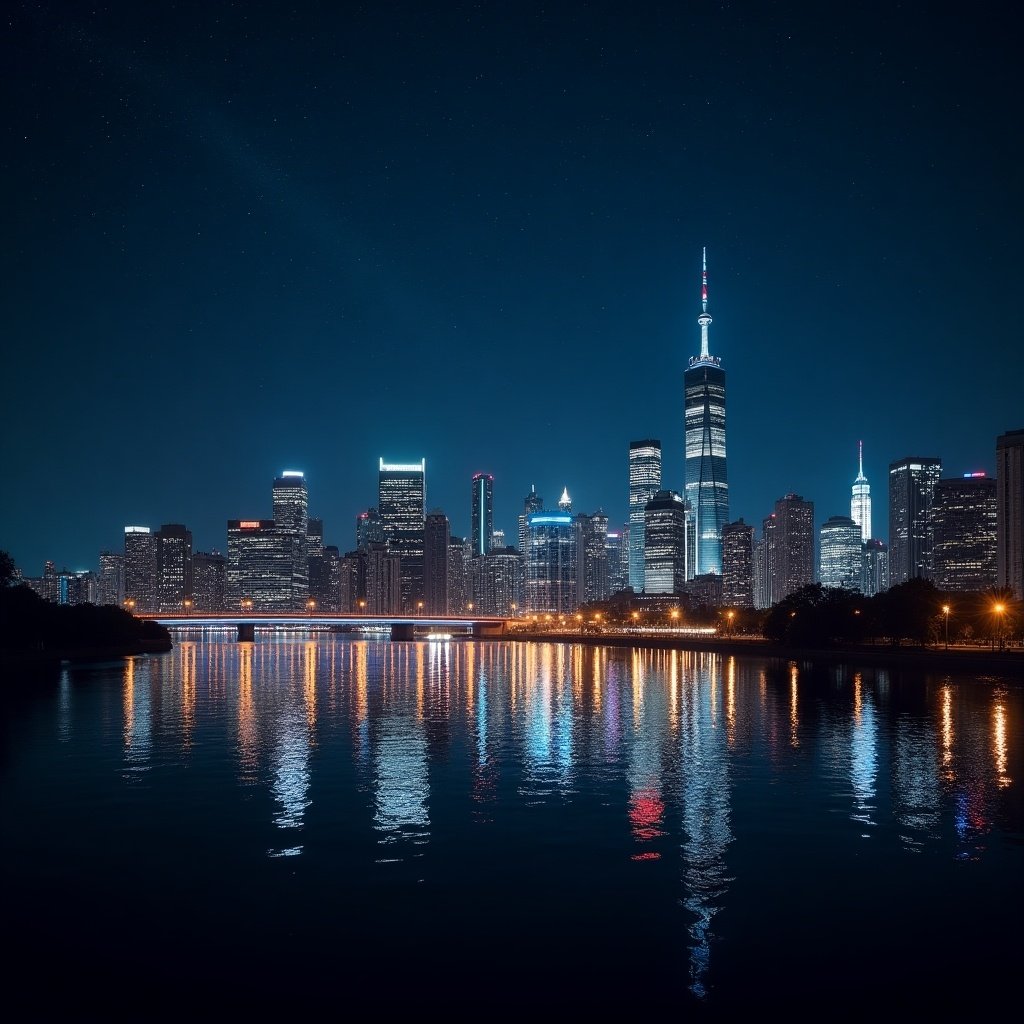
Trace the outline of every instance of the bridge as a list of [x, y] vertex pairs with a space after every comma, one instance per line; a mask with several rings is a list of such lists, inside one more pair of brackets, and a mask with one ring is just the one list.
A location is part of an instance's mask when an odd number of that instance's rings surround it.
[[502, 617], [490, 616], [371, 615], [346, 613], [302, 612], [202, 612], [194, 611], [186, 613], [136, 613], [137, 618], [157, 622], [170, 629], [225, 629], [236, 628], [238, 641], [254, 641], [257, 629], [287, 629], [332, 628], [355, 632], [364, 629], [390, 629], [391, 640], [411, 640], [434, 633], [452, 633], [481, 638], [503, 636], [508, 620]]

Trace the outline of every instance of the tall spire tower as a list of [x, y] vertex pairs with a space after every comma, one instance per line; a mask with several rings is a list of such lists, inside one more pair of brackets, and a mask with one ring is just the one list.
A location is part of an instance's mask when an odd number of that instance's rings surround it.
[[852, 487], [851, 506], [851, 512], [850, 516], [860, 528], [862, 543], [870, 540], [872, 536], [871, 529], [871, 506], [870, 485], [863, 471], [863, 442], [859, 440], [858, 445], [859, 465], [858, 474]]
[[685, 429], [685, 488], [692, 515], [695, 541], [688, 576], [722, 573], [721, 533], [730, 518], [726, 460], [725, 405], [725, 375], [720, 358], [710, 355], [708, 329], [713, 319], [707, 311], [708, 293], [706, 246], [703, 251], [701, 289], [701, 312], [697, 319], [701, 332], [701, 355], [691, 358], [684, 375]]

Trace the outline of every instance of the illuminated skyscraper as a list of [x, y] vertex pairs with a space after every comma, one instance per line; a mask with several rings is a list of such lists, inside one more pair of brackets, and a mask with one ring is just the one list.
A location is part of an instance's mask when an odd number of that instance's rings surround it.
[[466, 613], [468, 604], [471, 600], [471, 593], [467, 578], [467, 564], [469, 560], [467, 550], [470, 546], [468, 541], [460, 537], [451, 537], [448, 546], [448, 614], [459, 615]]
[[628, 587], [628, 564], [629, 553], [628, 546], [629, 528], [627, 525], [623, 530], [615, 531], [609, 531], [606, 538], [609, 595], [616, 594]]
[[873, 596], [889, 589], [889, 572], [888, 547], [886, 543], [879, 539], [873, 538], [863, 543], [863, 558], [862, 593], [867, 596]]
[[379, 465], [379, 493], [378, 508], [390, 550], [400, 556], [401, 598], [401, 610], [412, 611], [423, 597], [423, 569], [425, 514], [425, 458], [418, 464], [387, 464], [381, 457]]
[[474, 557], [485, 555], [491, 550], [493, 529], [493, 475], [478, 472], [472, 479], [471, 530], [472, 553]]
[[678, 594], [683, 592], [687, 580], [686, 563], [688, 518], [685, 499], [677, 493], [669, 490], [658, 490], [646, 505], [644, 527], [644, 592], [648, 594]]
[[692, 509], [696, 542], [695, 564], [689, 567], [691, 576], [713, 573], [720, 574], [722, 569], [721, 532], [729, 520], [729, 500], [726, 457], [726, 381], [720, 358], [709, 353], [708, 328], [713, 319], [707, 312], [708, 291], [705, 248], [702, 279], [702, 311], [697, 320], [701, 328], [701, 351], [699, 356], [692, 357], [684, 376], [685, 410], [685, 495]]
[[863, 583], [863, 542], [861, 538], [862, 528], [852, 517], [832, 516], [820, 527], [819, 534], [820, 555], [819, 560], [819, 575], [821, 586], [860, 591]]
[[722, 533], [723, 584], [722, 605], [742, 608], [750, 608], [754, 607], [753, 594], [753, 546], [754, 528], [748, 525], [741, 519], [724, 527]]
[[124, 560], [125, 582], [125, 600], [129, 602], [132, 610], [138, 612], [158, 612], [157, 538], [147, 526], [126, 526], [124, 533], [125, 541]]
[[526, 562], [526, 582], [524, 599], [527, 611], [538, 613], [566, 614], [576, 611], [577, 604], [576, 533], [571, 512], [561, 510], [557, 512], [542, 511], [529, 514]]
[[861, 528], [861, 541], [865, 542], [871, 538], [872, 534], [870, 485], [863, 471], [863, 441], [858, 442], [859, 464], [858, 474], [852, 487], [850, 518]]
[[295, 611], [293, 588], [294, 561], [293, 534], [283, 533], [276, 528], [275, 520], [228, 520], [227, 528], [226, 603], [229, 609], [250, 608], [256, 611]]
[[523, 512], [518, 516], [518, 541], [520, 550], [525, 556], [526, 550], [528, 533], [527, 518], [530, 513], [543, 509], [543, 498], [536, 494], [535, 486], [531, 484], [531, 490], [524, 500]]
[[449, 612], [449, 575], [448, 552], [450, 541], [450, 526], [448, 518], [443, 511], [434, 510], [425, 517], [424, 566], [424, 612], [434, 615], [443, 615]]
[[308, 597], [308, 545], [309, 541], [308, 492], [303, 472], [286, 469], [273, 483], [273, 513], [275, 525], [283, 552], [282, 556], [290, 565], [291, 608], [302, 609]]
[[105, 551], [100, 553], [97, 587], [97, 600], [99, 604], [119, 606], [123, 604], [125, 597], [125, 588], [124, 557], [123, 553]]
[[192, 534], [186, 527], [180, 524], [163, 524], [157, 534], [158, 603], [160, 611], [182, 611], [185, 600], [192, 600]]
[[359, 514], [356, 521], [356, 549], [365, 549], [369, 544], [374, 543], [382, 544], [386, 542], [386, 536], [383, 523], [376, 508], [370, 508], [364, 512]]
[[935, 486], [941, 475], [941, 458], [908, 457], [890, 464], [889, 470], [889, 569], [891, 586], [896, 586], [915, 578], [930, 579], [932, 570], [932, 545], [933, 541], [932, 508]]
[[998, 436], [996, 446], [997, 510], [997, 586], [1010, 589], [1017, 600], [1024, 599], [1024, 430], [1014, 430]]
[[662, 470], [662, 458], [661, 441], [652, 439], [632, 441], [629, 446], [629, 585], [637, 594], [645, 589], [645, 536], [644, 529], [646, 505], [661, 488]]
[[192, 559], [192, 592], [193, 608], [197, 611], [222, 611], [226, 609], [226, 557], [218, 552], [194, 552]]
[[997, 481], [981, 473], [969, 473], [960, 478], [940, 479], [935, 485], [932, 510], [933, 560], [932, 580], [941, 591], [983, 591], [995, 586], [997, 581]]
[[813, 503], [791, 492], [775, 502], [775, 511], [763, 521], [763, 538], [755, 552], [755, 608], [769, 608], [804, 586], [814, 582]]
[[467, 561], [468, 578], [474, 613], [488, 615], [520, 615], [523, 605], [524, 558], [515, 548], [507, 547], [501, 549], [493, 548], [487, 555], [473, 557]]
[[599, 509], [593, 514], [578, 513], [575, 519], [577, 535], [576, 543], [577, 553], [577, 595], [580, 604], [606, 600], [609, 595], [609, 574], [607, 544], [608, 517]]

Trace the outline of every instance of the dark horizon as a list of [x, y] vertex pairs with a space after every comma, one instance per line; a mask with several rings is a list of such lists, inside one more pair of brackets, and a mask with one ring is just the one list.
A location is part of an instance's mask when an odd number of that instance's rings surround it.
[[360, 11], [256, 5], [150, 9], [116, 2], [94, 13], [61, 4], [10, 13], [4, 180], [10, 197], [4, 257], [7, 387], [2, 416], [7, 483], [0, 542], [31, 577], [51, 558], [59, 568], [94, 568], [100, 549], [120, 550], [125, 524], [186, 523], [198, 550], [223, 549], [228, 518], [269, 516], [271, 482], [284, 468], [304, 470], [326, 543], [352, 548], [356, 513], [376, 503], [377, 460], [427, 461], [427, 508], [444, 508], [457, 535], [469, 534], [472, 473], [494, 474], [494, 525], [510, 538], [531, 483], [551, 506], [566, 485], [578, 512], [603, 507], [613, 525], [627, 519], [627, 445], [646, 436], [663, 442], [665, 487], [683, 491], [683, 369], [699, 348], [700, 248], [708, 246], [710, 343], [726, 373], [730, 516], [758, 526], [779, 496], [794, 491], [815, 503], [815, 525], [848, 509], [862, 439], [876, 535], [887, 541], [887, 465], [911, 453], [942, 457], [944, 477], [993, 468], [996, 436], [1022, 426], [1018, 315], [1021, 134], [1013, 129], [1021, 83], [1010, 10], [948, 14], [878, 5], [847, 12], [800, 4], [767, 11], [526, 5], [513, 11], [397, 4]]

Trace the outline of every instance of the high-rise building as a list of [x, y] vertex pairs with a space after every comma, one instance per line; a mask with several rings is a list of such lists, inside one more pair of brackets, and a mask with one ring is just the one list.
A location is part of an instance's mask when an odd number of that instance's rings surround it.
[[685, 499], [675, 491], [659, 489], [645, 506], [644, 528], [644, 592], [648, 594], [681, 594], [687, 581], [687, 512]]
[[755, 605], [760, 608], [771, 607], [801, 588], [814, 582], [814, 556], [813, 503], [791, 492], [775, 502], [775, 512], [763, 521], [762, 551], [756, 554], [755, 569], [760, 575], [755, 591]]
[[708, 291], [705, 248], [702, 279], [702, 311], [697, 320], [701, 330], [701, 351], [699, 356], [692, 357], [684, 374], [685, 410], [685, 494], [693, 513], [695, 536], [695, 558], [690, 570], [690, 576], [722, 572], [721, 532], [729, 520], [729, 500], [726, 452], [726, 380], [720, 358], [710, 355], [708, 333], [712, 318], [707, 312]]
[[507, 547], [505, 531], [499, 528], [495, 528], [492, 533], [492, 549], [499, 549]]
[[450, 523], [444, 511], [434, 510], [425, 517], [424, 566], [424, 610], [430, 615], [443, 615], [448, 613], [449, 601], [449, 576], [448, 551], [450, 540]]
[[524, 603], [527, 611], [535, 613], [568, 614], [577, 609], [576, 533], [571, 513], [567, 511], [550, 512], [542, 511], [529, 513]]
[[195, 611], [222, 611], [226, 609], [226, 557], [218, 552], [194, 552], [192, 558], [192, 600]]
[[390, 550], [401, 558], [401, 610], [414, 610], [423, 596], [423, 574], [425, 507], [425, 458], [419, 464], [387, 464], [381, 457], [379, 465], [379, 493], [378, 508]]
[[460, 537], [450, 537], [448, 548], [448, 602], [447, 613], [451, 615], [465, 614], [472, 599], [467, 574], [468, 550], [471, 546], [471, 542]]
[[1014, 430], [999, 436], [996, 443], [997, 515], [997, 586], [1011, 590], [1017, 600], [1024, 599], [1024, 430]]
[[102, 551], [99, 558], [99, 577], [97, 583], [97, 603], [101, 605], [108, 605], [121, 606], [125, 599], [124, 555], [116, 552]]
[[870, 485], [863, 471], [863, 441], [858, 441], [858, 473], [852, 486], [850, 518], [861, 528], [861, 541], [865, 542], [871, 538], [872, 534]]
[[472, 605], [475, 613], [487, 615], [518, 615], [522, 609], [524, 568], [522, 555], [514, 548], [509, 547], [501, 549], [494, 549], [485, 556], [479, 556], [468, 559], [467, 566]]
[[863, 543], [863, 569], [861, 591], [866, 596], [873, 596], [889, 589], [889, 573], [888, 546], [881, 539], [873, 538]]
[[362, 554], [365, 564], [365, 589], [366, 613], [373, 615], [395, 614], [403, 611], [401, 564], [400, 556], [390, 550], [388, 545], [372, 544]]
[[485, 473], [477, 473], [472, 478], [471, 515], [471, 538], [473, 557], [487, 554], [491, 550], [493, 530], [493, 476]]
[[889, 568], [891, 585], [895, 586], [916, 578], [930, 579], [932, 570], [932, 545], [933, 541], [932, 506], [935, 486], [941, 475], [941, 459], [926, 457], [908, 457], [889, 464]]
[[345, 613], [359, 613], [365, 611], [365, 605], [359, 606], [360, 599], [365, 600], [365, 590], [360, 590], [360, 576], [361, 552], [357, 550], [346, 554], [339, 559], [337, 568], [339, 603], [338, 611]]
[[662, 455], [661, 442], [653, 438], [630, 442], [629, 450], [629, 584], [636, 593], [643, 591], [645, 584], [645, 538], [644, 527], [646, 506], [661, 488], [662, 470]]
[[520, 550], [525, 556], [528, 534], [528, 515], [533, 512], [543, 510], [543, 498], [536, 494], [535, 486], [531, 485], [530, 493], [525, 497], [523, 511], [518, 518], [518, 541]]
[[754, 604], [753, 590], [754, 570], [754, 527], [745, 524], [742, 517], [735, 522], [726, 525], [722, 532], [722, 605], [740, 608], [752, 608]]
[[324, 549], [323, 536], [323, 520], [320, 518], [311, 517], [308, 519], [307, 532], [307, 554], [310, 559], [322, 557]]
[[606, 538], [606, 545], [608, 572], [608, 585], [609, 595], [616, 594], [624, 590], [628, 585], [629, 554], [628, 541], [628, 525], [625, 530], [609, 531]]
[[323, 547], [321, 557], [310, 560], [311, 575], [310, 580], [310, 596], [316, 603], [317, 608], [325, 612], [340, 612], [348, 609], [342, 607], [341, 580], [341, 559], [339, 549], [335, 546], [329, 545]]
[[357, 516], [356, 525], [356, 549], [364, 549], [371, 543], [381, 544], [386, 543], [386, 534], [384, 526], [377, 509], [371, 507]]
[[933, 555], [932, 580], [941, 591], [982, 591], [994, 587], [997, 581], [997, 481], [980, 472], [966, 474], [961, 478], [940, 479], [935, 485], [932, 509]]
[[832, 516], [819, 528], [819, 576], [822, 587], [839, 588], [860, 592], [863, 584], [863, 542], [861, 538], [862, 528], [851, 516]]
[[181, 611], [185, 606], [184, 601], [192, 599], [192, 534], [183, 524], [163, 524], [157, 534], [158, 603], [160, 611]]
[[126, 526], [124, 532], [125, 545], [124, 554], [125, 584], [125, 600], [133, 612], [154, 612], [159, 610], [157, 559], [157, 536], [146, 526]]
[[580, 513], [576, 515], [577, 579], [578, 601], [582, 604], [605, 600], [610, 595], [607, 546], [608, 518], [601, 509], [591, 515]]
[[279, 531], [274, 520], [228, 520], [227, 528], [226, 603], [229, 609], [247, 608], [257, 611], [289, 611], [298, 608], [294, 586], [295, 534]]
[[[303, 472], [287, 470], [273, 482], [273, 510], [275, 527], [285, 558], [290, 564], [290, 608], [295, 609], [304, 609], [308, 594], [308, 551], [309, 535], [308, 492]], [[322, 544], [322, 523], [320, 537]]]

